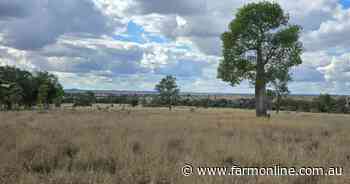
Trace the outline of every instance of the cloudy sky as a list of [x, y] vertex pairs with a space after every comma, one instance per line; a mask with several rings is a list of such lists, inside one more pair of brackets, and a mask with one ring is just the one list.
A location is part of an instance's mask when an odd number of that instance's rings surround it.
[[[38, 70], [47, 70], [57, 75], [65, 88], [132, 90], [153, 90], [155, 84], [166, 75], [176, 75], [181, 91], [251, 93], [255, 91], [245, 82], [236, 87], [232, 87], [216, 78], [216, 71], [221, 55], [221, 43], [219, 37], [226, 30], [228, 23], [233, 19], [237, 9], [252, 0], [105, 0], [0, 0], [0, 65], [12, 65], [33, 71]], [[303, 56], [303, 64], [292, 69], [294, 80], [290, 85], [292, 93], [314, 94], [325, 93], [350, 94], [350, 0], [279, 0], [280, 5], [290, 14], [292, 23], [298, 24], [303, 27], [302, 39], [305, 49]]]

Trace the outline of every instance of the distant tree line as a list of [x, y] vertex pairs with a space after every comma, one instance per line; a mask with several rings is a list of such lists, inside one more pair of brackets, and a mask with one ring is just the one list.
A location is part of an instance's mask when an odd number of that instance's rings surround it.
[[41, 72], [41, 71], [32, 73], [28, 71], [13, 67], [7, 66], [0, 66], [0, 110], [8, 110], [31, 109], [34, 105], [43, 108], [49, 108], [49, 104], [54, 104], [59, 107], [62, 102], [64, 91], [56, 76], [47, 72]]
[[[345, 97], [339, 97], [335, 98], [328, 94], [321, 94], [321, 95], [312, 99], [298, 99], [294, 97], [288, 97], [281, 99], [272, 99], [267, 103], [268, 109], [278, 111], [280, 110], [285, 111], [312, 112], [317, 113], [350, 113], [350, 107]], [[228, 108], [251, 109], [255, 109], [255, 98], [243, 98], [231, 100], [229, 99], [218, 99], [206, 97], [198, 97], [192, 96], [186, 95], [188, 96], [182, 96], [177, 100], [175, 105], [180, 106], [189, 106], [207, 108]], [[153, 107], [162, 106], [162, 104], [157, 97], [153, 97], [149, 103], [142, 105]]]
[[86, 91], [88, 92], [80, 93], [66, 93], [63, 100], [63, 103], [69, 103], [76, 107], [79, 106], [83, 107], [86, 106], [91, 106], [96, 103], [99, 104], [126, 104], [130, 105], [134, 107], [138, 105], [140, 101], [140, 97], [136, 95], [126, 95], [116, 96], [96, 97], [96, 95], [91, 91]]
[[[255, 98], [226, 99], [224, 98], [217, 99], [216, 97], [204, 96], [180, 95], [180, 90], [176, 83], [176, 78], [172, 76], [166, 76], [155, 86], [155, 90], [158, 92], [158, 95], [146, 95], [142, 96], [133, 95], [111, 96], [96, 98], [92, 92], [88, 92], [80, 94], [67, 94], [64, 99], [64, 103], [72, 103], [76, 106], [90, 106], [94, 103], [121, 104], [129, 104], [134, 107], [140, 104], [145, 107], [168, 107], [170, 111], [173, 106], [186, 106], [208, 108], [229, 108], [252, 109], [256, 108], [256, 102]], [[289, 92], [287, 87], [287, 83], [290, 79], [289, 73], [281, 72], [281, 75], [272, 82], [272, 89], [267, 90], [267, 97], [265, 101], [267, 109], [274, 110], [278, 113], [280, 110], [285, 111], [313, 112], [328, 113], [350, 113], [349, 101], [344, 97], [333, 97], [328, 94], [324, 94], [312, 99], [302, 98], [300, 99], [288, 96]]]
[[335, 98], [328, 94], [321, 94], [320, 96], [311, 100], [298, 100], [291, 98], [287, 98], [282, 100], [281, 102], [282, 106], [281, 105], [281, 110], [293, 111], [308, 112], [332, 113], [350, 113], [350, 107], [346, 98], [347, 97], [339, 97]]
[[[221, 99], [211, 99], [210, 96], [206, 97], [199, 97], [190, 95], [186, 95], [184, 96], [179, 96], [177, 100], [173, 105], [176, 106], [189, 106], [193, 107], [210, 108], [235, 108], [254, 109], [255, 107], [255, 99], [243, 98], [237, 100]], [[159, 97], [155, 96], [154, 96], [146, 103], [142, 103], [143, 106], [154, 107], [160, 107], [165, 106], [164, 104]]]
[[[278, 100], [277, 97], [270, 98], [267, 106], [269, 110], [278, 111], [278, 110], [285, 111], [311, 112], [318, 113], [350, 113], [350, 108], [347, 103], [346, 97], [333, 97], [327, 94], [323, 94], [312, 99], [300, 99], [291, 96], [287, 96]], [[111, 104], [127, 104], [134, 107], [141, 104], [144, 107], [165, 107], [169, 108], [169, 101], [161, 99], [160, 95], [131, 95], [111, 96], [99, 98], [94, 97], [91, 93], [71, 94], [67, 95], [64, 101], [66, 103], [72, 103], [76, 106], [90, 106], [94, 103]], [[249, 109], [255, 109], [255, 98], [250, 98], [228, 99], [211, 96], [179, 95], [171, 103], [172, 106], [185, 106], [203, 108], [226, 108]]]

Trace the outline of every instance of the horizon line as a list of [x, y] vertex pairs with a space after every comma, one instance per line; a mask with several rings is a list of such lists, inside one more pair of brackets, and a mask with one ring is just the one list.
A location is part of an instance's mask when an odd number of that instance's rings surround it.
[[[80, 89], [74, 88], [66, 89], [65, 87], [64, 91], [74, 90], [81, 91], [105, 91], [124, 92], [144, 92], [157, 93], [157, 91], [153, 90], [127, 90], [103, 89]], [[250, 95], [254, 96], [256, 94], [252, 93], [247, 93], [221, 92], [199, 92], [191, 91], [193, 92], [187, 91], [180, 91], [180, 93], [184, 94], [188, 93], [189, 94], [212, 94], [231, 95]], [[304, 93], [306, 94], [298, 93], [291, 93], [288, 95], [295, 96], [318, 96], [324, 94], [328, 94], [334, 96], [350, 96], [350, 94], [343, 94], [325, 93], [317, 93], [319, 94], [313, 93]]]

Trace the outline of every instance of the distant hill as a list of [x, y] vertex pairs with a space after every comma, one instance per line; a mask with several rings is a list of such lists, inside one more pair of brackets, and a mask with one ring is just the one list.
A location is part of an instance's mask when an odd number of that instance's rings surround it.
[[[159, 93], [155, 91], [142, 91], [122, 90], [91, 90], [71, 89], [65, 89], [65, 92], [68, 93], [72, 94], [77, 93], [83, 93], [89, 91], [93, 92], [96, 94], [114, 95], [118, 96], [123, 95], [154, 95]], [[182, 92], [179, 94], [184, 95], [203, 96], [233, 96], [250, 97], [254, 96], [254, 94], [240, 93], [218, 93], [210, 92], [212, 93], [196, 92]], [[290, 94], [290, 96], [297, 97], [316, 97], [320, 95], [318, 94]], [[341, 95], [331, 95], [334, 96], [343, 96]]]
[[78, 93], [82, 93], [90, 91], [95, 93], [97, 94], [101, 93], [115, 95], [138, 95], [153, 94], [157, 94], [157, 92], [153, 91], [137, 91], [119, 90], [90, 90], [72, 89], [65, 89], [64, 91], [67, 93], [72, 93], [70, 94]]
[[[102, 94], [121, 95], [151, 95], [158, 94], [158, 92], [154, 91], [140, 91], [122, 90], [90, 90], [72, 89], [65, 89], [65, 92], [68, 93], [72, 94], [77, 93], [83, 93], [89, 91], [93, 92], [96, 94]], [[214, 96], [253, 96], [253, 94], [243, 94], [225, 93], [210, 93], [192, 92], [182, 92], [179, 94], [184, 95], [205, 96], [209, 96], [207, 95]]]

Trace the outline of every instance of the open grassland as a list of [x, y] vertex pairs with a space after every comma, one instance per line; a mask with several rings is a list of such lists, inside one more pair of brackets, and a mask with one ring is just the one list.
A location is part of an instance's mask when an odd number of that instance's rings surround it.
[[[47, 113], [25, 112], [16, 112], [0, 113], [0, 184], [7, 184], [183, 184], [250, 183], [271, 184], [276, 183], [309, 184], [350, 183], [350, 143], [350, 116], [341, 115], [294, 113], [283, 113], [279, 115], [273, 115], [271, 119], [256, 119], [253, 111], [248, 111], [225, 109], [198, 109], [194, 112], [187, 109], [180, 109], [170, 112], [165, 109], [146, 109], [140, 108], [129, 111], [102, 112], [74, 111], [55, 111]], [[255, 176], [237, 177], [207, 176], [203, 177], [195, 176], [183, 177], [179, 169], [186, 163], [191, 163], [195, 166], [231, 166], [232, 162], [245, 166], [254, 166], [269, 167], [277, 164], [287, 167], [320, 166], [325, 167], [340, 166], [344, 168], [345, 176], [339, 177], [328, 177], [322, 176], [304, 177], [300, 176], [288, 177]]]

